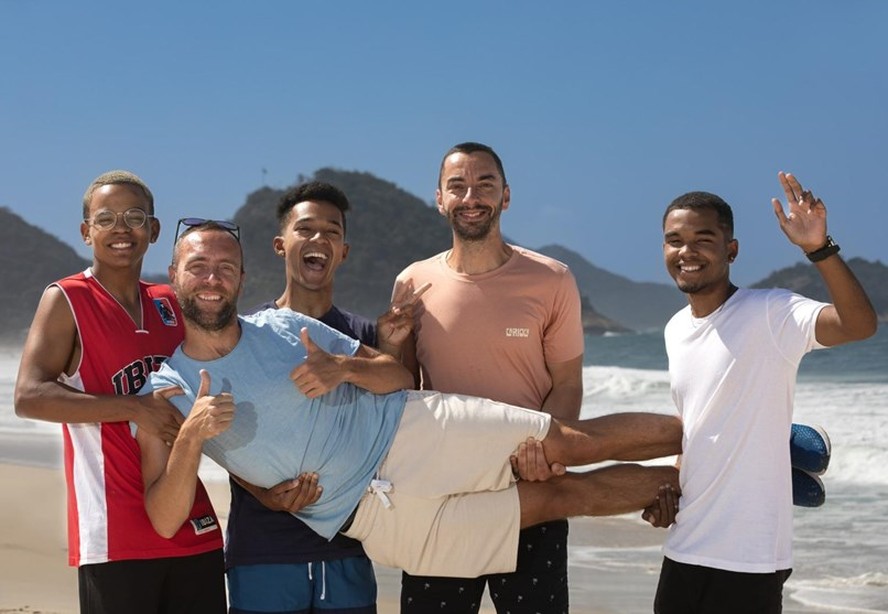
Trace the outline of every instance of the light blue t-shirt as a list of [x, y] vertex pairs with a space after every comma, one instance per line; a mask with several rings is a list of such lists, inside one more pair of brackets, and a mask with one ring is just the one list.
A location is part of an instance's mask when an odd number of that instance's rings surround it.
[[206, 369], [211, 377], [210, 394], [232, 392], [236, 405], [235, 419], [227, 431], [205, 442], [203, 452], [230, 472], [258, 486], [269, 487], [305, 471], [318, 473], [323, 492], [319, 501], [295, 514], [321, 536], [332, 538], [354, 510], [391, 445], [405, 405], [406, 393], [401, 391], [385, 395], [376, 395], [346, 383], [319, 398], [309, 399], [299, 391], [289, 376], [291, 371], [305, 360], [307, 352], [300, 338], [300, 329], [306, 327], [313, 342], [329, 353], [353, 355], [360, 346], [358, 342], [313, 319], [289, 310], [267, 310], [240, 318], [241, 338], [230, 354], [216, 360], [201, 362], [187, 357], [180, 348], [151, 377], [140, 393], [172, 385], [180, 386], [186, 393], [170, 399], [185, 417], [190, 411], [200, 384], [199, 370]]

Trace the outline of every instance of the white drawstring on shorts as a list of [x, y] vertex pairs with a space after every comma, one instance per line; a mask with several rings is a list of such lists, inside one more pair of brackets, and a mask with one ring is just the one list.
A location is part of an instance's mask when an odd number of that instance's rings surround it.
[[[320, 600], [325, 600], [326, 586], [326, 571], [325, 562], [321, 561], [321, 589]], [[308, 578], [311, 582], [313, 579], [313, 574], [312, 572], [314, 563], [310, 562], [307, 564], [308, 570]]]
[[378, 479], [372, 479], [368, 490], [379, 498], [386, 509], [390, 509], [393, 505], [386, 493], [392, 492], [393, 487], [390, 481]]

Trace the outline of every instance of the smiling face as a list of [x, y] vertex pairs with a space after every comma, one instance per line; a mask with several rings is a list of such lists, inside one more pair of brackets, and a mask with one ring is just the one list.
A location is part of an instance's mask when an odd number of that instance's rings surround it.
[[712, 209], [672, 209], [664, 219], [664, 261], [668, 272], [680, 290], [693, 298], [711, 297], [719, 305], [727, 295], [729, 286], [729, 266], [738, 253], [738, 243], [720, 223], [716, 211]]
[[336, 270], [347, 258], [349, 246], [345, 241], [342, 213], [335, 205], [324, 201], [304, 201], [294, 205], [282, 224], [281, 234], [274, 239], [274, 248], [276, 253], [285, 258], [288, 283], [313, 292], [332, 288]]
[[[93, 247], [94, 268], [139, 268], [150, 243], [155, 241], [159, 232], [159, 222], [150, 216], [140, 228], [132, 229], [125, 223], [123, 215], [119, 215], [132, 208], [142, 209], [147, 214], [152, 213], [147, 196], [137, 186], [121, 183], [101, 186], [93, 192], [88, 209], [87, 220], [81, 223], [81, 233], [85, 242]], [[97, 227], [92, 222], [97, 214], [106, 211], [116, 215], [116, 222], [113, 228], [106, 230]]]
[[508, 208], [510, 196], [509, 187], [504, 185], [504, 181], [492, 156], [485, 152], [478, 151], [467, 154], [460, 152], [449, 155], [442, 163], [440, 185], [436, 192], [436, 200], [439, 212], [447, 218], [456, 237], [465, 241], [478, 241], [490, 236], [492, 231], [499, 237], [499, 221], [502, 211]]
[[198, 230], [181, 237], [176, 247], [176, 266], [170, 269], [170, 279], [187, 323], [205, 331], [216, 332], [236, 323], [237, 301], [241, 291], [243, 278], [240, 246], [232, 234], [222, 229]]

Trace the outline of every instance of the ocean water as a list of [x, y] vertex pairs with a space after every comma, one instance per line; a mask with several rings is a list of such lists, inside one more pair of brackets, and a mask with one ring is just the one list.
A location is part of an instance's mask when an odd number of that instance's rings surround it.
[[[888, 327], [882, 326], [876, 336], [864, 342], [809, 354], [802, 363], [796, 395], [795, 421], [822, 425], [829, 432], [834, 450], [829, 471], [822, 477], [827, 491], [827, 504], [817, 509], [795, 508], [794, 571], [786, 586], [785, 612], [888, 612], [888, 532], [885, 519], [888, 514]], [[665, 352], [660, 332], [587, 338], [583, 418], [618, 411], [674, 412], [670, 397]], [[21, 348], [0, 348], [0, 441], [4, 442], [0, 460], [42, 464], [46, 456], [26, 453], [35, 446], [58, 450], [60, 426], [16, 418], [12, 406], [13, 385]], [[659, 547], [571, 547], [571, 567], [593, 574], [626, 571], [656, 574], [661, 558]], [[225, 473], [209, 461], [200, 469], [204, 480], [225, 480]], [[633, 516], [627, 520], [642, 522]]]
[[[810, 353], [804, 358], [797, 383], [794, 421], [822, 425], [831, 437], [832, 457], [829, 470], [822, 478], [828, 495], [825, 506], [814, 509], [795, 508], [794, 571], [786, 586], [785, 611], [790, 611], [794, 604], [811, 608], [805, 611], [854, 612], [888, 612], [888, 531], [885, 524], [888, 513], [888, 327], [882, 326], [874, 337], [863, 342]], [[660, 332], [587, 339], [583, 418], [618, 411], [672, 411], [665, 351]], [[585, 548], [571, 551], [573, 565], [603, 571], [632, 567], [642, 569], [659, 568], [660, 548], [618, 549]]]

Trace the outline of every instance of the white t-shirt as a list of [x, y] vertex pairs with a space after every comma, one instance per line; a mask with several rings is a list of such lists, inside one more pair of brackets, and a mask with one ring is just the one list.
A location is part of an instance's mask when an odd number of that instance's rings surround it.
[[671, 318], [664, 331], [673, 398], [684, 422], [683, 455], [680, 476], [682, 494], [679, 513], [665, 543], [664, 555], [678, 562], [740, 572], [767, 573], [792, 567], [792, 505], [789, 445], [796, 374], [801, 358], [810, 350], [823, 347], [815, 339], [815, 322], [824, 304], [784, 290], [739, 290], [717, 310], [705, 318], [694, 318], [688, 306]]

